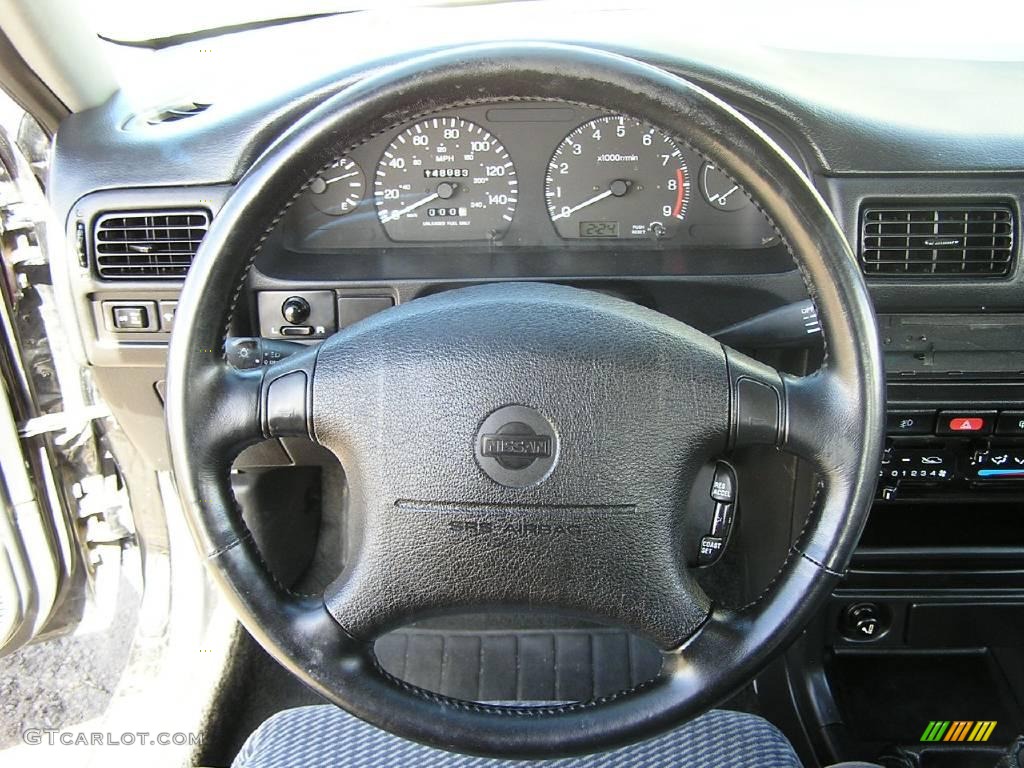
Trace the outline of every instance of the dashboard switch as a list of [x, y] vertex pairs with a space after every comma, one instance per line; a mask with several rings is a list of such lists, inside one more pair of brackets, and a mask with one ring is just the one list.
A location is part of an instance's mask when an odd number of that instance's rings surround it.
[[102, 301], [102, 311], [107, 329], [115, 333], [145, 333], [158, 331], [158, 320], [156, 302], [152, 301], [128, 301]]
[[912, 411], [891, 411], [887, 413], [886, 432], [892, 435], [914, 435], [931, 434], [934, 427], [936, 414], [934, 410], [916, 410]]
[[849, 640], [858, 641], [873, 641], [885, 634], [889, 628], [888, 610], [875, 603], [866, 602], [849, 605], [843, 612], [840, 619], [840, 633]]
[[323, 339], [336, 332], [336, 296], [333, 290], [303, 290], [293, 289], [289, 291], [261, 291], [257, 293], [257, 306], [259, 321], [259, 337], [274, 339], [301, 337], [305, 340], [316, 340]]
[[172, 332], [178, 303], [177, 301], [159, 301], [159, 309], [161, 330], [165, 332]]
[[996, 425], [996, 434], [1003, 435], [1024, 436], [1024, 411], [1003, 411], [999, 415]]
[[113, 317], [114, 327], [120, 330], [142, 330], [147, 328], [149, 324], [149, 316], [146, 306], [120, 306], [113, 309]]
[[304, 298], [300, 296], [291, 296], [284, 301], [282, 305], [281, 312], [282, 316], [289, 325], [296, 326], [302, 325], [310, 317], [311, 309], [309, 302]]
[[992, 432], [995, 420], [995, 412], [990, 411], [980, 412], [958, 412], [944, 411], [939, 414], [938, 424], [936, 432], [941, 435], [949, 435], [966, 434], [971, 435], [988, 434]]

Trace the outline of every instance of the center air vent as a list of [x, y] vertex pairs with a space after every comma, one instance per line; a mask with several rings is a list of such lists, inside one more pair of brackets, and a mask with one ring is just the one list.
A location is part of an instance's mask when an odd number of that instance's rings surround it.
[[103, 278], [132, 279], [181, 279], [186, 275], [210, 221], [209, 213], [202, 210], [183, 210], [179, 211], [107, 213], [96, 219], [93, 242], [97, 274]]
[[188, 102], [186, 103], [162, 108], [152, 113], [146, 117], [146, 122], [150, 125], [155, 125], [179, 121], [199, 114], [203, 112], [211, 106], [209, 103], [201, 102]]
[[929, 277], [1000, 277], [1009, 274], [1012, 265], [1014, 242], [1014, 216], [1010, 208], [1003, 206], [962, 206], [958, 207], [868, 207], [863, 210], [861, 220], [860, 259], [864, 274], [871, 275]]

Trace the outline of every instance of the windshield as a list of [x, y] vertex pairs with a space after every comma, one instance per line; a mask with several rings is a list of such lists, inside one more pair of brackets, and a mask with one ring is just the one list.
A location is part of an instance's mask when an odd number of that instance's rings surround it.
[[[287, 0], [255, 0], [215, 2], [208, 0], [176, 0], [172, 4], [141, 3], [136, 0], [86, 0], [92, 18], [96, 19], [97, 33], [106, 40], [159, 46], [163, 41], [205, 34], [212, 37], [276, 25], [354, 13], [380, 13], [388, 16], [394, 25], [403, 25], [404, 9], [507, 5], [519, 6], [511, 12], [523, 16], [570, 8], [579, 12], [638, 11], [646, 10], [662, 15], [649, 18], [651, 24], [676, 18], [681, 14], [698, 22], [712, 22], [698, 31], [703, 35], [730, 36], [756, 30], [759, 38], [782, 33], [788, 42], [803, 37], [805, 46], [846, 49], [852, 30], [862, 31], [864, 22], [870, 25], [871, 35], [858, 34], [857, 50], [868, 52], [879, 47], [896, 53], [895, 41], [905, 52], [931, 51], [941, 57], [985, 58], [1006, 56], [1008, 42], [1015, 56], [1022, 52], [1018, 24], [1024, 17], [1018, 2], [989, 3], [985, 14], [964, 14], [963, 0], [934, 0], [925, 6], [916, 2], [885, 2], [857, 0], [769, 3], [752, 0], [731, 0], [727, 8], [719, 4], [680, 3], [676, 0], [401, 0]], [[956, 17], [955, 36], [948, 25]], [[997, 25], [991, 24], [994, 17], [1003, 21]]]
[[106, 40], [152, 48], [167, 47], [190, 39], [216, 37], [281, 24], [294, 23], [341, 14], [379, 10], [390, 12], [413, 6], [439, 6], [469, 4], [480, 0], [396, 0], [376, 5], [365, 0], [290, 0], [286, 3], [276, 0], [247, 0], [243, 2], [212, 2], [201, 0], [181, 0], [163, 5], [139, 3], [135, 0], [95, 0], [91, 3], [97, 23], [97, 33]]
[[241, 97], [255, 90], [287, 89], [368, 61], [419, 50], [498, 40], [547, 40], [617, 47], [627, 52], [638, 49], [675, 58], [698, 58], [758, 76], [758, 66], [781, 50], [809, 54], [803, 68], [820, 68], [820, 56], [879, 56], [943, 60], [1024, 61], [1024, 37], [1019, 34], [1024, 18], [1024, 5], [1013, 2], [989, 4], [985, 14], [964, 14], [961, 0], [932, 0], [923, 14], [921, 3], [865, 0], [766, 3], [761, 0], [730, 0], [729, 4], [687, 3], [676, 0], [521, 0], [514, 2], [451, 0], [313, 0], [222, 2], [183, 0], [160, 4], [125, 0], [84, 0], [124, 93], [130, 100], [151, 104], [177, 98], [205, 102]]

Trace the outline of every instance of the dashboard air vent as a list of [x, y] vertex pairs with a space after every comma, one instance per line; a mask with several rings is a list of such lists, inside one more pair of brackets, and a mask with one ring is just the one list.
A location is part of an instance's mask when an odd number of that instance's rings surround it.
[[961, 206], [957, 207], [867, 207], [862, 211], [861, 224], [860, 259], [864, 274], [871, 275], [929, 277], [998, 277], [1008, 275], [1012, 266], [1015, 221], [1012, 210], [1005, 206]]
[[186, 103], [162, 108], [147, 116], [146, 121], [149, 125], [157, 125], [179, 121], [199, 114], [203, 112], [212, 105], [204, 102], [188, 102]]
[[101, 278], [134, 279], [180, 279], [185, 276], [210, 223], [210, 214], [203, 210], [178, 210], [174, 211], [108, 213], [100, 216], [95, 222], [93, 243], [97, 273]]

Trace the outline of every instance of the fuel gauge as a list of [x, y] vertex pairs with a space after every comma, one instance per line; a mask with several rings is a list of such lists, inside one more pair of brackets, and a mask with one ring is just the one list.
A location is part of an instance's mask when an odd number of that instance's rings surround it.
[[702, 169], [700, 179], [700, 187], [704, 198], [715, 209], [727, 212], [734, 212], [742, 210], [752, 204], [751, 200], [732, 180], [710, 163], [705, 163]]
[[342, 216], [353, 211], [365, 195], [365, 177], [361, 168], [353, 161], [347, 158], [342, 158], [315, 177], [309, 186], [310, 198], [313, 205], [323, 213], [333, 216]]

